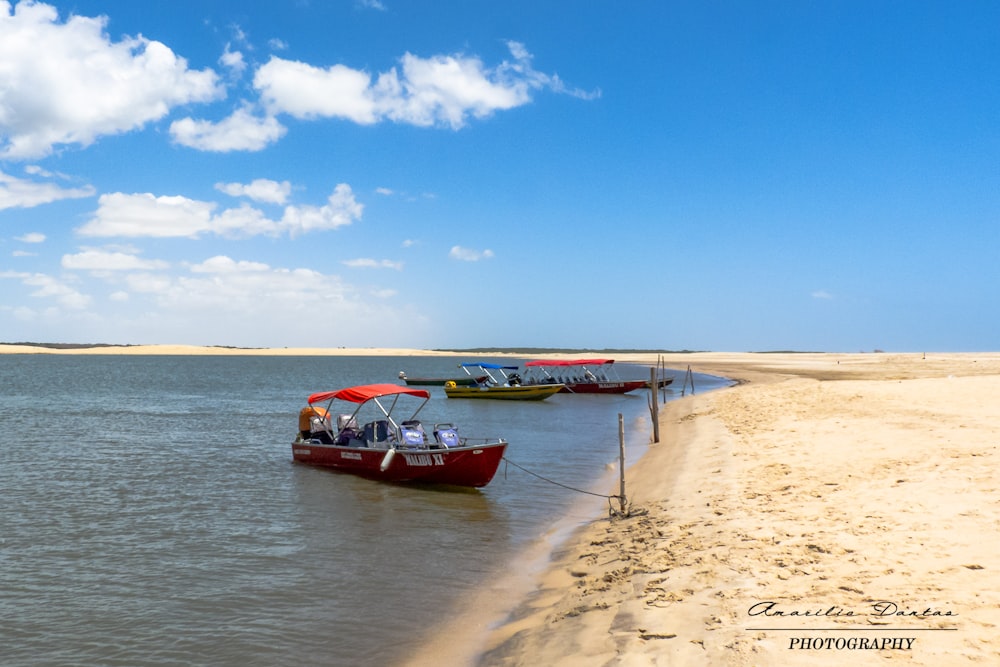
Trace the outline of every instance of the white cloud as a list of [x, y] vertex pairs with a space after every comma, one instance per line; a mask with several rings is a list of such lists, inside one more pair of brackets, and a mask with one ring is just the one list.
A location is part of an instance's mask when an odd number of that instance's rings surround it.
[[62, 267], [71, 270], [83, 270], [103, 272], [114, 271], [159, 270], [169, 268], [169, 263], [159, 260], [145, 260], [132, 253], [94, 249], [85, 249], [80, 253], [64, 255], [61, 262]]
[[51, 172], [38, 165], [25, 165], [24, 168], [25, 173], [35, 176], [46, 178], [67, 178], [66, 176], [57, 172]]
[[247, 204], [243, 204], [236, 208], [227, 209], [212, 219], [210, 231], [215, 234], [230, 238], [244, 238], [262, 235], [271, 236], [278, 236], [281, 232], [280, 224], [269, 218], [261, 211]]
[[214, 274], [233, 273], [264, 272], [268, 271], [270, 267], [264, 263], [244, 261], [237, 262], [226, 256], [215, 256], [199, 264], [193, 265], [189, 269], [194, 273], [210, 273]]
[[528, 82], [523, 79], [513, 79], [504, 75], [502, 67], [489, 72], [478, 58], [455, 56], [436, 56], [425, 59], [407, 53], [401, 59], [402, 77], [394, 69], [379, 76], [376, 86], [376, 94], [382, 116], [391, 120], [420, 126], [445, 125], [455, 129], [464, 126], [468, 115], [481, 118], [491, 115], [494, 111], [508, 109], [526, 104], [530, 99]]
[[[156, 196], [150, 193], [113, 193], [100, 196], [95, 215], [76, 231], [81, 235], [91, 237], [160, 238], [198, 238], [207, 233], [233, 238], [263, 235], [274, 236], [286, 233], [292, 236], [315, 231], [335, 229], [360, 219], [364, 206], [356, 201], [349, 184], [338, 184], [324, 206], [286, 206], [280, 221], [270, 219], [261, 211], [246, 204], [217, 213], [218, 203], [195, 200], [180, 196]], [[262, 192], [270, 186], [261, 186]]]
[[358, 259], [344, 260], [341, 264], [354, 268], [382, 268], [391, 269], [399, 271], [403, 270], [403, 263], [385, 259], [379, 260], [368, 258], [356, 258]]
[[0, 115], [0, 158], [24, 159], [49, 155], [56, 145], [89, 145], [99, 137], [129, 131], [164, 117], [173, 106], [216, 99], [223, 95], [216, 73], [210, 70], [190, 71], [186, 62], [162, 43], [139, 36], [112, 42], [105, 31], [107, 19], [72, 16], [60, 23], [56, 7], [39, 2], [19, 2], [11, 13], [10, 2], [0, 1], [0, 90], [4, 91]]
[[833, 294], [830, 293], [824, 290], [818, 290], [811, 293], [812, 298], [820, 299], [829, 300], [834, 298]]
[[301, 119], [321, 117], [336, 117], [348, 119], [360, 124], [370, 124], [376, 121], [375, 105], [370, 88], [370, 78], [368, 74], [342, 65], [334, 65], [325, 69], [300, 62], [273, 57], [256, 71], [254, 78], [254, 87], [259, 91], [264, 105], [273, 113], [285, 113]]
[[222, 66], [230, 70], [234, 78], [239, 78], [246, 69], [246, 63], [241, 52], [230, 50], [230, 44], [227, 43], [223, 54], [218, 61]]
[[[29, 208], [59, 200], [90, 197], [95, 194], [94, 188], [90, 186], [66, 189], [52, 183], [20, 179], [0, 172], [0, 210], [11, 208]], [[3, 114], [2, 95], [0, 95], [0, 136], [2, 136], [2, 118]], [[2, 24], [2, 14], [0, 14], [0, 24]]]
[[319, 319], [336, 318], [363, 309], [352, 289], [342, 284], [339, 278], [306, 269], [283, 269], [256, 262], [238, 261], [226, 256], [217, 256], [190, 267], [190, 273], [159, 281], [148, 278], [132, 283], [133, 292], [144, 293], [154, 298], [164, 318], [169, 318], [174, 322], [187, 322], [194, 319], [217, 330], [221, 336], [228, 327], [232, 333], [223, 339], [233, 340], [240, 329], [245, 328], [248, 332], [271, 326], [286, 328], [289, 321], [306, 320], [316, 323]]
[[134, 273], [126, 275], [126, 282], [132, 291], [141, 294], [157, 294], [169, 290], [173, 281], [171, 277], [165, 274], [143, 273]]
[[246, 151], [259, 151], [286, 135], [287, 129], [271, 116], [261, 118], [254, 115], [244, 106], [216, 124], [210, 121], [186, 118], [175, 121], [170, 125], [169, 131], [175, 143], [200, 150], [215, 152]]
[[390, 196], [394, 194], [394, 192], [392, 189], [384, 187], [377, 187], [375, 191], [378, 194], [386, 196]]
[[[358, 288], [342, 281], [340, 277], [308, 269], [283, 268], [219, 255], [194, 264], [183, 264], [161, 270], [82, 272], [77, 281], [88, 280], [93, 292], [108, 295], [96, 303], [69, 283], [43, 275], [0, 271], [0, 278], [14, 279], [34, 288], [31, 295], [19, 294], [42, 306], [33, 306], [29, 303], [0, 305], [0, 310], [25, 323], [36, 322], [46, 331], [59, 330], [72, 331], [76, 340], [99, 340], [103, 342], [160, 342], [249, 346], [387, 346], [393, 344], [393, 332], [405, 327], [409, 334], [423, 337], [430, 322], [425, 314], [405, 305], [386, 308], [384, 302], [397, 294], [393, 288]], [[123, 253], [135, 252], [127, 249], [107, 251]], [[299, 321], [310, 326], [288, 326]]]
[[217, 207], [215, 203], [197, 201], [180, 196], [155, 196], [149, 193], [132, 194], [113, 193], [102, 195], [99, 199], [99, 205], [94, 217], [77, 230], [81, 235], [99, 237], [152, 237], [157, 238], [180, 237], [195, 238], [212, 229], [212, 211]]
[[291, 192], [291, 185], [289, 181], [280, 182], [268, 179], [255, 179], [250, 184], [232, 183], [217, 183], [214, 187], [218, 190], [234, 197], [247, 197], [255, 201], [278, 204], [284, 204]]
[[40, 243], [45, 242], [46, 238], [45, 234], [40, 233], [36, 232], [31, 232], [15, 238], [15, 240], [25, 243]]
[[[0, 278], [19, 280], [24, 285], [32, 289], [28, 294], [33, 298], [53, 299], [61, 306], [74, 310], [81, 310], [90, 305], [91, 298], [72, 287], [68, 283], [47, 275], [39, 273], [23, 273], [7, 271], [8, 272], [0, 272]], [[34, 309], [27, 309], [33, 313]]]
[[458, 260], [473, 262], [492, 258], [494, 255], [493, 251], [488, 249], [481, 251], [465, 248], [458, 246], [453, 246], [449, 253], [450, 258]]
[[331, 229], [350, 224], [361, 217], [363, 210], [363, 205], [356, 202], [350, 186], [343, 184], [338, 184], [328, 199], [328, 204], [322, 207], [304, 206], [290, 206], [286, 208], [281, 223], [283, 228], [287, 229], [292, 236], [313, 231]]
[[407, 52], [400, 60], [400, 65], [373, 78], [369, 73], [339, 64], [323, 68], [274, 56], [255, 73], [254, 84], [270, 114], [288, 114], [300, 119], [325, 118], [342, 118], [361, 124], [371, 124], [385, 120], [422, 126], [441, 125], [456, 129], [465, 125], [469, 117], [484, 118], [499, 110], [511, 109], [531, 101], [531, 91], [546, 88], [583, 97], [599, 95], [570, 90], [555, 76], [533, 70], [530, 53], [519, 42], [508, 42], [514, 62], [505, 61], [495, 68], [487, 68], [479, 58], [460, 55], [439, 55], [424, 59]]

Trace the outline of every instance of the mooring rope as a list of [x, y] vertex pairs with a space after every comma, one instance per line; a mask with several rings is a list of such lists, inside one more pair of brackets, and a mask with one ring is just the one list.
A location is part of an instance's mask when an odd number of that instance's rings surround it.
[[[515, 467], [535, 477], [544, 481], [561, 487], [570, 490], [590, 495], [609, 499], [620, 499], [619, 495], [610, 495], [597, 493], [569, 486], [546, 477], [527, 469], [504, 456], [503, 459], [506, 463]], [[505, 476], [506, 478], [506, 469]]]

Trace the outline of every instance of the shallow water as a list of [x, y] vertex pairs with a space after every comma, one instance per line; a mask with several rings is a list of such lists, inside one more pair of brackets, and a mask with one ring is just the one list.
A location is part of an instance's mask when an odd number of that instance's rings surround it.
[[[4, 424], [0, 450], [0, 665], [390, 665], [426, 639], [427, 621], [445, 613], [551, 525], [580, 495], [506, 465], [484, 490], [447, 490], [382, 484], [293, 464], [290, 449], [299, 410], [309, 393], [369, 382], [393, 382], [401, 369], [413, 376], [451, 374], [462, 359], [422, 357], [197, 357], [53, 355], [0, 355], [0, 416]], [[591, 490], [618, 455], [617, 414], [624, 414], [630, 460], [639, 456], [650, 435], [646, 393], [622, 396], [556, 396], [540, 403], [447, 400], [436, 387], [432, 401], [420, 414], [424, 420], [457, 422], [466, 436], [505, 436], [511, 461], [570, 486]], [[622, 375], [647, 377], [646, 368], [623, 366]], [[699, 378], [701, 392], [715, 379]]]

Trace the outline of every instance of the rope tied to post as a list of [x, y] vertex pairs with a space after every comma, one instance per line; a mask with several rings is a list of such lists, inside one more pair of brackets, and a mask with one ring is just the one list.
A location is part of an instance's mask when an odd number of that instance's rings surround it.
[[[623, 414], [619, 412], [618, 419], [619, 459], [620, 491], [619, 495], [611, 495], [598, 493], [570, 486], [543, 476], [527, 469], [503, 456], [505, 462], [545, 482], [573, 491], [607, 499], [609, 506], [609, 513], [612, 518], [621, 517], [629, 517], [634, 513], [627, 500], [625, 489], [625, 447]], [[617, 511], [612, 505], [612, 500], [617, 500], [619, 505]], [[656, 385], [652, 384], [654, 396], [656, 391]]]
[[505, 455], [503, 459], [506, 463], [519, 469], [524, 472], [541, 480], [569, 490], [594, 496], [610, 499], [619, 499], [621, 496], [603, 494], [589, 491], [567, 485], [543, 476], [528, 469], [510, 460]]
[[[503, 460], [507, 465], [512, 466], [545, 482], [576, 492], [607, 499], [609, 507], [609, 514], [613, 517], [626, 517], [631, 516], [634, 512], [630, 505], [623, 509], [615, 509], [611, 502], [616, 500], [622, 502], [624, 498], [620, 495], [613, 495], [598, 493], [575, 487], [562, 483], [534, 472], [512, 461], [504, 455]], [[645, 510], [640, 512], [644, 514]]]

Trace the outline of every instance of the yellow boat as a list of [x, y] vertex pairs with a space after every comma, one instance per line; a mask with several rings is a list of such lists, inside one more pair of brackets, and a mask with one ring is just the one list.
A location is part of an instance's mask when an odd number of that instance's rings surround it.
[[509, 386], [500, 385], [456, 386], [450, 386], [446, 383], [444, 390], [448, 398], [466, 398], [512, 400], [543, 400], [559, 392], [565, 385], [559, 384], [524, 386], [519, 385]]
[[[477, 362], [460, 364], [464, 371], [471, 376], [470, 368], [480, 369], [477, 375], [485, 374], [487, 379], [471, 386], [459, 386], [453, 381], [449, 381], [443, 386], [447, 398], [462, 398], [512, 400], [543, 400], [563, 389], [564, 384], [522, 385], [517, 370], [518, 366], [505, 366], [489, 363]], [[496, 377], [491, 371], [496, 372]]]

